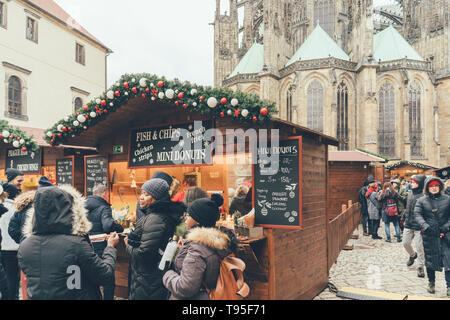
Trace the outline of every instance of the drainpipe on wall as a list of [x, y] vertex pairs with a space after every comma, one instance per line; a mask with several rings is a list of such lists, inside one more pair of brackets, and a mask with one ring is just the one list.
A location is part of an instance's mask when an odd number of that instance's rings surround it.
[[114, 52], [110, 49], [109, 48], [105, 56], [105, 90], [106, 90], [108, 86], [107, 85], [107, 73], [108, 67], [107, 60], [109, 59], [107, 59], [110, 54]]

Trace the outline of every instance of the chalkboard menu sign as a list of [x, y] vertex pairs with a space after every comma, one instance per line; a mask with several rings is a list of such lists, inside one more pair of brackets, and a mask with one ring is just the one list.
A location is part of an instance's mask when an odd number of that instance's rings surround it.
[[31, 150], [23, 151], [19, 148], [20, 149], [8, 149], [6, 155], [6, 169], [11, 168], [17, 169], [25, 174], [41, 174], [41, 149], [34, 151]]
[[279, 141], [279, 146], [270, 146], [264, 147], [258, 144], [258, 164], [253, 165], [253, 184], [254, 188], [253, 195], [253, 205], [255, 209], [255, 224], [259, 226], [277, 228], [302, 229], [302, 209], [301, 205], [302, 193], [301, 165], [302, 145], [301, 137], [294, 137]]
[[74, 156], [70, 157], [59, 159], [56, 160], [56, 183], [59, 185], [67, 184], [68, 185], [73, 185], [74, 169]]
[[108, 166], [107, 159], [103, 156], [85, 156], [85, 196], [93, 195], [93, 190], [94, 186], [98, 184], [102, 184], [108, 187]]
[[211, 139], [205, 136], [206, 131], [212, 128], [212, 120], [206, 121], [193, 121], [188, 123], [178, 124], [147, 128], [137, 128], [130, 131], [129, 155], [128, 166], [130, 168], [150, 167], [182, 165], [197, 165], [212, 164], [211, 149]]

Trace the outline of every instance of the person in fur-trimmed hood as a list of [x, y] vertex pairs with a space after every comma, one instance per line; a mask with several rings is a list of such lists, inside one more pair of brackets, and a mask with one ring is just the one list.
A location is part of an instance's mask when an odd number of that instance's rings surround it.
[[186, 222], [187, 227], [189, 231], [185, 242], [179, 250], [174, 260], [173, 269], [169, 270], [164, 274], [163, 279], [164, 286], [171, 292], [170, 300], [210, 300], [205, 286], [211, 290], [215, 288], [219, 276], [221, 260], [234, 251], [236, 247], [234, 235], [231, 230], [215, 228], [216, 221], [220, 218], [219, 208], [223, 203], [223, 198], [217, 194], [213, 194], [211, 198], [205, 198], [194, 201], [188, 209], [188, 216]]
[[418, 199], [414, 208], [414, 216], [423, 233], [423, 242], [425, 257], [425, 264], [429, 282], [428, 293], [435, 293], [435, 272], [444, 269], [447, 288], [447, 296], [450, 296], [450, 202], [450, 196], [444, 194], [444, 185], [441, 179], [437, 177], [432, 176], [426, 179], [423, 195], [426, 195]]
[[119, 240], [118, 236], [110, 235], [107, 246], [101, 259], [95, 253], [88, 237], [88, 233], [92, 226], [87, 217], [87, 211], [84, 206], [84, 198], [72, 186], [40, 187], [36, 193], [33, 205], [27, 212], [23, 232], [26, 239], [20, 244], [18, 255], [19, 264], [27, 278], [27, 293], [30, 300], [94, 300], [101, 299], [100, 285], [110, 284], [113, 280], [116, 262], [116, 246]]

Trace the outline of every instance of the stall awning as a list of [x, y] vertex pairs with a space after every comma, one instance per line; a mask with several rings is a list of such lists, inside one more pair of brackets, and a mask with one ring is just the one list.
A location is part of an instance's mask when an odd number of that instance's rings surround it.
[[385, 162], [385, 159], [356, 150], [352, 151], [329, 151], [329, 156], [328, 161], [345, 162]]

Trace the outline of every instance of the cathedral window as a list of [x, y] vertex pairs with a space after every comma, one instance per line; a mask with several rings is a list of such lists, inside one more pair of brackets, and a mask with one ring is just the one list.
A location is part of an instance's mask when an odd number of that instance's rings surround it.
[[293, 95], [291, 90], [290, 89], [287, 91], [286, 100], [286, 119], [287, 121], [292, 122], [292, 97]]
[[379, 96], [379, 120], [378, 139], [379, 153], [384, 156], [395, 156], [395, 99], [394, 88], [390, 83], [386, 82], [380, 89]]
[[348, 88], [343, 81], [337, 88], [337, 139], [341, 141], [339, 146], [339, 150], [348, 150], [349, 133], [348, 118]]
[[315, 0], [314, 7], [314, 22], [316, 26], [317, 22], [334, 40], [335, 26], [335, 12], [334, 1], [330, 0]]
[[323, 88], [319, 81], [315, 80], [308, 86], [307, 92], [307, 121], [308, 127], [319, 132], [323, 132]]
[[413, 82], [410, 87], [408, 95], [409, 105], [409, 131], [411, 147], [411, 156], [419, 157], [422, 156], [422, 139], [421, 116], [421, 92], [419, 84], [417, 82]]

